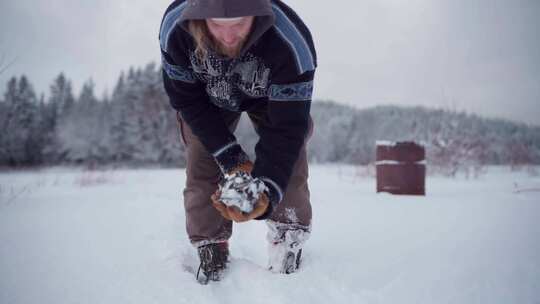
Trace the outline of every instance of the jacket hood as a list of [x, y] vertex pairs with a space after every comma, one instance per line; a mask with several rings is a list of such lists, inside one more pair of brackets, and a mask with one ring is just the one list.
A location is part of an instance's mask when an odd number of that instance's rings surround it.
[[192, 20], [214, 18], [232, 18], [248, 16], [255, 16], [255, 18], [251, 32], [242, 50], [242, 53], [257, 41], [274, 23], [275, 19], [270, 0], [187, 0], [186, 6], [181, 15], [178, 21], [183, 29], [189, 32], [188, 28], [187, 21]]
[[219, 18], [230, 18], [248, 16], [264, 16], [273, 15], [271, 5], [269, 0], [187, 0], [187, 5], [181, 16], [181, 21], [196, 19]]

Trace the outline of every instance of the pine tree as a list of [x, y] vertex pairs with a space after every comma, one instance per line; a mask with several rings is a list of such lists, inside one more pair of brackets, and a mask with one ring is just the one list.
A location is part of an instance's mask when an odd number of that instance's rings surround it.
[[75, 99], [73, 95], [71, 83], [62, 72], [54, 80], [50, 88], [49, 98], [44, 111], [39, 113], [43, 116], [46, 141], [44, 149], [44, 156], [48, 163], [58, 163], [64, 160], [65, 155], [65, 151], [62, 150], [62, 146], [58, 137], [60, 127], [63, 123], [63, 120], [69, 117], [75, 103]]
[[7, 89], [4, 96], [5, 116], [2, 127], [3, 131], [2, 141], [1, 145], [4, 164], [11, 166], [34, 165], [41, 161], [41, 148], [37, 140], [38, 135], [37, 119], [37, 103], [36, 96], [32, 87], [28, 80], [25, 76], [21, 76], [19, 81], [14, 77], [8, 81]]
[[98, 116], [100, 112], [100, 105], [94, 94], [94, 83], [90, 80], [83, 85], [79, 98], [74, 104], [69, 111], [65, 111], [60, 122], [58, 130], [58, 136], [61, 149], [65, 154], [65, 159], [70, 162], [75, 163], [96, 163], [99, 159], [100, 134], [101, 126], [98, 126]]
[[[7, 160], [7, 151], [5, 145], [5, 140], [6, 132], [0, 132], [0, 166], [2, 166], [7, 165], [8, 161]], [[1, 97], [0, 100], [0, 126], [2, 130], [6, 130], [5, 127], [7, 124], [7, 108], [6, 103]]]
[[132, 83], [134, 83], [135, 71], [131, 68], [126, 79], [123, 73], [122, 73], [114, 89], [111, 101], [110, 110], [111, 123], [110, 128], [110, 140], [109, 144], [113, 161], [122, 163], [132, 161], [133, 159], [133, 153], [136, 148], [136, 143], [133, 139], [136, 133], [135, 124], [133, 114], [133, 107], [130, 99], [130, 95], [135, 95], [130, 91], [134, 90]]
[[54, 105], [55, 113], [54, 113], [56, 117], [59, 117], [69, 113], [75, 103], [75, 99], [72, 91], [72, 87], [71, 83], [62, 72], [56, 78], [53, 83], [50, 87], [50, 96], [48, 102]]

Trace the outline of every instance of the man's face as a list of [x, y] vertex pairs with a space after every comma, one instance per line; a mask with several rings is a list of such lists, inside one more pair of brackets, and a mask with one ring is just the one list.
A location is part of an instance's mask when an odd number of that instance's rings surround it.
[[215, 43], [218, 48], [218, 51], [229, 57], [236, 57], [239, 53], [250, 32], [254, 17], [252, 16], [245, 16], [247, 17], [237, 18], [231, 20], [215, 19], [206, 19], [206, 23], [209, 31], [213, 38]]

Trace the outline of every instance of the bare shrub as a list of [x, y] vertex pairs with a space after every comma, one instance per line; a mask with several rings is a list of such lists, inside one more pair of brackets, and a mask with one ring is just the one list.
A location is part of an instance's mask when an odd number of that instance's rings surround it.
[[89, 166], [81, 172], [81, 175], [76, 178], [75, 183], [80, 186], [83, 187], [93, 186], [105, 184], [109, 183], [113, 181], [113, 171], [109, 170], [104, 170], [98, 169], [93, 166]]

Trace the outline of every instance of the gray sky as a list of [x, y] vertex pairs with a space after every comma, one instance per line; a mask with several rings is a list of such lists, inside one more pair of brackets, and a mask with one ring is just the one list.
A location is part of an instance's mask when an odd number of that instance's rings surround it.
[[[288, 4], [294, 8], [312, 31], [318, 52], [319, 66], [316, 78], [315, 98], [332, 99], [361, 108], [382, 104], [417, 105], [468, 111], [491, 117], [501, 117], [540, 125], [540, 17], [540, 0], [387, 0], [333, 1], [289, 0]], [[159, 48], [157, 38], [160, 20], [170, 0], [0, 0], [0, 53], [5, 61], [16, 60], [0, 77], [1, 92], [3, 92], [8, 78], [14, 75], [26, 74], [39, 92], [47, 93], [52, 80], [62, 71], [71, 79], [77, 91], [90, 76], [94, 81], [98, 92], [112, 88], [121, 70], [125, 70], [130, 66], [141, 66], [151, 61], [159, 62]]]

